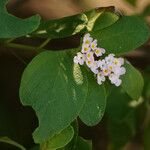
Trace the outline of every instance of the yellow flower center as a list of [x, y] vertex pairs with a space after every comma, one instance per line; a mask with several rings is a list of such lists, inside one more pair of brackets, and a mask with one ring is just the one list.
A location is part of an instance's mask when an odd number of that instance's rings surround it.
[[106, 69], [105, 68], [104, 73], [108, 73], [108, 70]]
[[91, 41], [87, 40], [86, 39], [85, 44], [90, 44], [90, 42]]
[[91, 61], [88, 61], [89, 66], [91, 63]]
[[92, 46], [93, 50], [95, 47], [95, 45], [93, 43]]
[[98, 48], [95, 52], [97, 53], [95, 54], [99, 54], [100, 52], [100, 50]]
[[84, 51], [88, 51], [88, 48], [86, 47], [85, 46]]
[[89, 59], [91, 56], [90, 52], [87, 56]]
[[114, 61], [115, 66], [116, 65], [118, 64], [118, 60], [116, 58]]
[[109, 66], [109, 69], [112, 70], [112, 66]]

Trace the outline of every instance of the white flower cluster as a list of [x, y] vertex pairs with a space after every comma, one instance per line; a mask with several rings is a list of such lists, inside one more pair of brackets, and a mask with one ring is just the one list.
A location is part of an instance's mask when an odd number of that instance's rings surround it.
[[97, 77], [97, 83], [101, 85], [106, 79], [107, 76], [108, 78], [111, 82], [113, 84], [116, 86], [120, 86], [122, 82], [122, 81], [120, 78], [121, 75], [125, 74], [126, 70], [122, 65], [124, 64], [124, 59], [122, 58], [116, 58], [114, 54], [110, 54], [104, 58], [102, 59], [100, 59], [100, 55], [101, 56], [105, 53], [105, 49], [97, 47], [97, 40], [93, 39], [90, 35], [89, 33], [84, 36], [83, 41], [82, 48], [81, 52], [79, 52], [78, 51], [77, 56], [74, 57], [74, 63], [82, 65], [85, 63], [90, 69]]

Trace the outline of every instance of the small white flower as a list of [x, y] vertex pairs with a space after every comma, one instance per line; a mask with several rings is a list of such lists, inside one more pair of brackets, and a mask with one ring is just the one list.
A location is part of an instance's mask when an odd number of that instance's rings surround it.
[[91, 52], [87, 52], [89, 53], [86, 53], [86, 58], [89, 60], [94, 61], [94, 58], [93, 54], [95, 53]]
[[74, 57], [74, 63], [78, 64], [83, 65], [86, 59], [86, 58], [85, 54], [83, 54], [79, 52], [78, 51], [77, 56]]
[[74, 63], [77, 64], [79, 63], [79, 59], [76, 55], [74, 58]]
[[114, 74], [111, 74], [109, 77], [109, 81], [110, 79], [111, 83], [118, 87], [119, 86], [121, 85], [122, 81], [123, 80], [119, 79], [119, 76]]
[[87, 65], [91, 70], [96, 72], [96, 71], [98, 68], [97, 61], [91, 60], [93, 59], [89, 60], [91, 59], [86, 59], [86, 63]]
[[105, 80], [105, 76], [103, 76], [103, 75], [100, 71], [97, 75], [97, 82], [100, 86]]
[[88, 33], [84, 35], [84, 39], [91, 37], [90, 36], [90, 34]]
[[112, 72], [114, 69], [114, 65], [111, 63], [110, 62], [107, 66], [110, 72]]
[[111, 72], [108, 68], [109, 67], [103, 67], [102, 70], [103, 75], [105, 76], [109, 76]]
[[94, 52], [96, 53], [94, 54], [98, 57], [101, 56], [105, 53], [105, 49], [101, 48], [95, 48]]
[[93, 61], [91, 60], [86, 59], [86, 64], [90, 69], [92, 67], [93, 63]]
[[94, 74], [98, 74], [99, 70], [98, 72], [98, 62], [97, 61], [93, 61], [92, 65], [91, 66], [91, 70]]
[[107, 64], [109, 64], [113, 62], [115, 58], [113, 57], [116, 55], [112, 54], [109, 54], [106, 58], [105, 56], [105, 60]]
[[118, 80], [117, 79], [115, 83], [114, 83], [117, 87], [121, 85], [122, 81], [123, 80], [119, 79]]
[[91, 48], [87, 45], [83, 44], [82, 47], [82, 48], [81, 52], [86, 54], [87, 53], [91, 51]]
[[89, 46], [93, 40], [94, 39], [90, 37], [90, 34], [86, 34], [83, 39], [83, 43], [84, 45], [88, 45]]
[[118, 58], [119, 61], [121, 65], [124, 65], [124, 59], [122, 58]]
[[98, 63], [98, 67], [102, 68], [106, 67], [106, 63], [104, 59], [103, 60], [99, 60]]
[[115, 66], [113, 69], [114, 74], [119, 75], [117, 76], [124, 75], [126, 71], [127, 70], [123, 67], [121, 67]]
[[91, 68], [91, 70], [94, 74], [98, 74], [99, 71], [97, 70], [99, 69]]
[[97, 40], [94, 40], [90, 45], [91, 49], [94, 50], [97, 48]]
[[109, 81], [110, 79], [111, 83], [115, 83], [113, 82], [119, 78], [119, 76], [117, 76], [117, 75], [112, 73], [112, 74], [109, 75]]
[[114, 64], [115, 65], [120, 67], [120, 66], [124, 64], [124, 59], [122, 58], [114, 58], [113, 62]]
[[[101, 56], [105, 53], [105, 49], [97, 47], [97, 40], [93, 40], [89, 33], [84, 35], [83, 40], [82, 48], [81, 52], [77, 53], [77, 56], [74, 57], [74, 63], [82, 65], [86, 62], [86, 64], [90, 69], [93, 73], [97, 75], [97, 83], [101, 85], [106, 79], [107, 76], [111, 82], [111, 83], [115, 85], [116, 86], [120, 86], [122, 82], [122, 81], [120, 78], [121, 75], [125, 74], [126, 70], [122, 65], [124, 65], [124, 59], [120, 57], [121, 58], [116, 58], [114, 54], [109, 54], [108, 56], [101, 60], [98, 58]], [[97, 60], [98, 59], [100, 60]]]

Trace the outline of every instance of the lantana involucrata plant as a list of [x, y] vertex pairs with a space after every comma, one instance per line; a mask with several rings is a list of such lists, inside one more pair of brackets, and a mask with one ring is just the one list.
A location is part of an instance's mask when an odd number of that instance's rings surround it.
[[[136, 104], [142, 97], [144, 82], [142, 75], [126, 58], [126, 54], [146, 43], [150, 36], [150, 31], [148, 26], [142, 17], [134, 16], [123, 16], [114, 10], [106, 8], [97, 8], [77, 15], [66, 17], [60, 19], [44, 20], [38, 15], [36, 15], [26, 19], [21, 19], [8, 13], [5, 7], [8, 0], [0, 0], [0, 42], [1, 46], [9, 48], [14, 48], [22, 50], [36, 51], [37, 55], [33, 59], [26, 67], [23, 73], [21, 80], [19, 92], [21, 103], [25, 106], [30, 106], [35, 112], [38, 119], [38, 126], [33, 133], [33, 138], [39, 149], [44, 150], [92, 150], [92, 143], [78, 136], [78, 125], [79, 119], [88, 126], [94, 126], [100, 123], [105, 113], [109, 116], [110, 120], [109, 128], [110, 138], [113, 137], [117, 128], [113, 126], [115, 124], [115, 120], [123, 120], [123, 118], [132, 118], [133, 116], [127, 115], [121, 111], [125, 109], [130, 111], [134, 108], [129, 108], [125, 105], [127, 101], [131, 104], [133, 100]], [[75, 34], [80, 38], [80, 44], [78, 47], [64, 50], [53, 50], [44, 48], [51, 39], [59, 39], [74, 36]], [[14, 42], [14, 40], [21, 37], [28, 38], [41, 38], [45, 41], [38, 47], [25, 45]], [[130, 138], [134, 135], [134, 131], [128, 132], [133, 128], [134, 124], [133, 121], [123, 121], [119, 123], [122, 128], [120, 134], [127, 131]], [[12, 143], [22, 150], [26, 149], [8, 138], [2, 137], [0, 142], [5, 142]], [[118, 105], [120, 109], [117, 111]]]

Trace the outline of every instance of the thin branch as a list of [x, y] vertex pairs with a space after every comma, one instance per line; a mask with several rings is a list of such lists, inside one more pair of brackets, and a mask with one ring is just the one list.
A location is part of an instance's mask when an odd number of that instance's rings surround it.
[[6, 43], [10, 43], [16, 39], [17, 38], [10, 38], [12, 39], [8, 39], [6, 42]]
[[26, 65], [28, 64], [18, 55], [12, 50], [9, 50], [12, 54], [13, 55], [21, 62]]
[[45, 40], [38, 48], [38, 49], [42, 49], [43, 48], [49, 43], [51, 39], [49, 38]]
[[11, 43], [5, 43], [4, 45], [7, 47], [15, 48], [16, 49], [29, 50], [39, 52], [39, 50], [42, 51], [46, 51], [46, 49], [38, 49], [38, 47], [35, 47], [21, 44]]
[[22, 150], [26, 150], [27, 149], [18, 143], [6, 137], [2, 137], [1, 139], [0, 137], [0, 142], [7, 143], [11, 145], [15, 146]]

